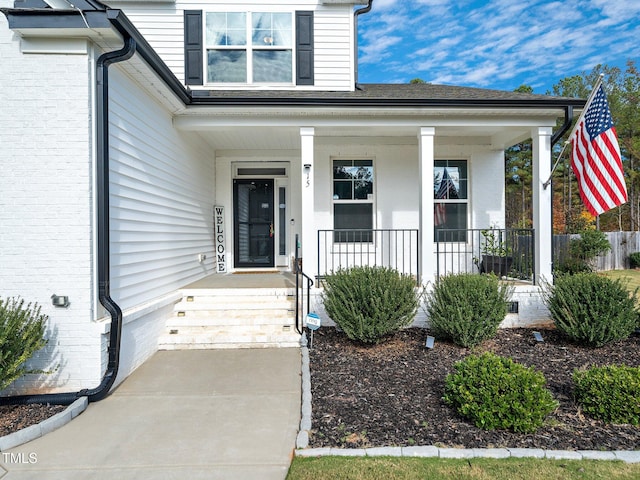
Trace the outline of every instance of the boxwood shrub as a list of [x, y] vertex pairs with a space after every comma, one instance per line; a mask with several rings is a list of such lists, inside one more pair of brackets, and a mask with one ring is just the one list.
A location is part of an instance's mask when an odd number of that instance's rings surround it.
[[455, 372], [446, 376], [444, 401], [453, 407], [461, 415], [470, 420], [478, 427], [486, 430], [507, 429], [517, 432], [533, 432], [541, 426], [546, 416], [557, 408], [558, 404], [545, 386], [546, 382], [542, 373], [538, 372], [532, 367], [528, 368], [509, 359], [486, 351], [481, 355], [471, 355], [454, 365]]
[[366, 343], [378, 343], [386, 337], [411, 324], [416, 315], [421, 295], [416, 286], [416, 282], [413, 277], [401, 274], [393, 269], [377, 266], [361, 266], [348, 269], [341, 269], [325, 277], [325, 286], [323, 294], [324, 306], [328, 314], [350, 339]]
[[556, 278], [553, 286], [548, 285], [544, 286], [544, 298], [556, 327], [562, 333], [576, 343], [588, 346], [599, 347], [611, 342], [626, 338], [635, 330], [638, 318], [638, 311], [636, 305], [637, 289], [630, 294], [622, 280], [610, 278], [593, 273], [580, 273], [575, 275], [563, 275]]
[[25, 362], [37, 351], [45, 346], [46, 342], [44, 338], [46, 315], [41, 314], [41, 308], [36, 304], [25, 304], [23, 299], [12, 298], [4, 300], [0, 297], [0, 390], [4, 389], [17, 379], [26, 374], [36, 372], [25, 367]]
[[586, 370], [574, 370], [573, 377], [575, 388], [574, 394], [577, 402], [581, 407], [583, 411], [594, 418], [610, 423], [622, 423], [636, 425], [640, 425], [640, 367], [608, 365], [610, 366], [592, 367]]
[[495, 275], [463, 274], [446, 275], [438, 280], [431, 291], [426, 296], [426, 312], [429, 317], [430, 328], [436, 336], [451, 340], [458, 345], [465, 347], [470, 347], [496, 335], [500, 323], [504, 320], [507, 310], [507, 303], [510, 297], [512, 289], [508, 284], [500, 282]]

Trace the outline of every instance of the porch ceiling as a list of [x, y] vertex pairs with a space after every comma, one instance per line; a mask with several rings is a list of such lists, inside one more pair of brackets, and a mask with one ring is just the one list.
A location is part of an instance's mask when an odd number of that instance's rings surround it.
[[[296, 150], [300, 148], [300, 126], [247, 126], [233, 125], [231, 126], [214, 126], [184, 129], [195, 131], [215, 150]], [[350, 126], [315, 126], [315, 140], [317, 144], [418, 144], [419, 126], [387, 126], [364, 126], [360, 127]], [[496, 149], [502, 149], [531, 137], [531, 127], [501, 126], [436, 126], [436, 145], [484, 145]]]
[[300, 148], [300, 127], [314, 127], [316, 143], [388, 143], [417, 144], [417, 137], [421, 127], [435, 127], [435, 144], [470, 144], [487, 145], [494, 149], [503, 149], [531, 137], [532, 127], [555, 127], [557, 119], [563, 117], [563, 111], [557, 108], [498, 108], [494, 107], [476, 108], [343, 108], [293, 108], [265, 107], [261, 108], [231, 107], [190, 107], [174, 116], [173, 125], [180, 130], [198, 132], [215, 150], [254, 149], [271, 149], [294, 150]]

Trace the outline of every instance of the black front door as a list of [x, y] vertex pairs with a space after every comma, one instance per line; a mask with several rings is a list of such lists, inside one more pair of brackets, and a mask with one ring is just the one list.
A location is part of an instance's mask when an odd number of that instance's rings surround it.
[[274, 183], [273, 179], [249, 180], [234, 180], [234, 253], [235, 267], [274, 267]]

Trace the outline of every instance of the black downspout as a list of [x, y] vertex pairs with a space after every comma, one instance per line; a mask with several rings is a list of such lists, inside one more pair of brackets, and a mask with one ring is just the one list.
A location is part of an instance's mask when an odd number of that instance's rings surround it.
[[96, 108], [97, 136], [97, 248], [98, 253], [97, 270], [99, 300], [111, 316], [111, 321], [107, 368], [102, 381], [99, 386], [93, 389], [79, 392], [82, 396], [87, 396], [90, 402], [98, 401], [106, 397], [114, 383], [118, 372], [120, 354], [122, 323], [122, 310], [110, 296], [110, 215], [109, 202], [110, 198], [109, 153], [109, 113], [108, 102], [109, 98], [108, 67], [112, 64], [128, 60], [136, 53], [136, 42], [131, 36], [124, 34], [124, 47], [120, 50], [104, 53], [97, 59], [97, 104]]
[[41, 403], [47, 404], [68, 405], [80, 398], [86, 396], [89, 402], [99, 401], [107, 396], [116, 379], [119, 365], [122, 323], [122, 310], [110, 296], [110, 248], [109, 215], [109, 152], [108, 67], [112, 64], [130, 59], [136, 51], [136, 41], [125, 33], [123, 49], [102, 54], [98, 59], [96, 64], [97, 74], [96, 84], [97, 92], [96, 119], [97, 153], [97, 258], [98, 297], [100, 302], [111, 315], [110, 337], [108, 349], [108, 362], [106, 371], [101, 382], [96, 388], [82, 390], [78, 392], [0, 397], [0, 405], [32, 404]]
[[355, 36], [354, 41], [354, 68], [355, 86], [356, 90], [361, 90], [358, 79], [358, 17], [362, 14], [368, 13], [372, 8], [373, 0], [369, 0], [368, 4], [367, 6], [357, 10], [354, 13], [354, 32]]
[[551, 142], [551, 149], [560, 138], [567, 132], [571, 125], [573, 121], [573, 106], [569, 105], [564, 107], [565, 111], [565, 115], [564, 122], [560, 129], [556, 133], [552, 135]]

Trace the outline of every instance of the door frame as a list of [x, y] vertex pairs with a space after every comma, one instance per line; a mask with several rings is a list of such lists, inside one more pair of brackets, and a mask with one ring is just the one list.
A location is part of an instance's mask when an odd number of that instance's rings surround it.
[[[234, 213], [233, 217], [234, 231], [234, 268], [271, 268], [275, 267], [276, 248], [275, 227], [275, 219], [276, 215], [275, 208], [275, 180], [268, 178], [255, 179], [253, 178], [235, 178], [233, 181], [233, 207]], [[248, 262], [241, 262], [240, 257], [240, 233], [238, 213], [238, 185], [251, 184], [254, 183], [268, 184], [271, 190], [270, 207], [270, 219], [266, 222], [250, 222], [265, 225], [270, 223], [270, 234], [269, 247], [270, 251], [266, 254], [268, 262], [255, 264]]]
[[[231, 213], [233, 225], [233, 270], [252, 269], [290, 269], [291, 246], [293, 242], [291, 236], [293, 229], [290, 218], [292, 214], [291, 193], [289, 174], [291, 162], [287, 160], [258, 161], [252, 160], [238, 160], [231, 161], [231, 202], [232, 206]], [[234, 186], [235, 180], [250, 180], [254, 181], [273, 180], [273, 217], [274, 223], [273, 256], [273, 262], [272, 266], [260, 265], [248, 266], [244, 264], [238, 265], [238, 255], [236, 225], [237, 215], [235, 201]], [[280, 215], [279, 188], [285, 188], [285, 212]], [[280, 242], [282, 233], [284, 236], [284, 255], [280, 255]], [[284, 225], [281, 224], [284, 218]]]

